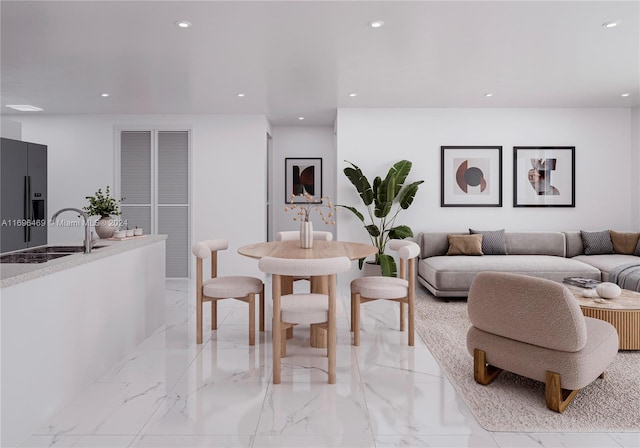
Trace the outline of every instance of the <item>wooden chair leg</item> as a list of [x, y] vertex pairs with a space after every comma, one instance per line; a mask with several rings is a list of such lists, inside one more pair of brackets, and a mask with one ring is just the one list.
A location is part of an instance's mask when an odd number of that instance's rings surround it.
[[262, 288], [260, 293], [260, 297], [259, 324], [259, 331], [264, 332], [265, 330], [265, 294], [264, 285], [263, 283]]
[[353, 346], [359, 346], [360, 344], [360, 302], [361, 294], [357, 293], [353, 295], [353, 317], [352, 315], [353, 323], [353, 329], [354, 333], [353, 340]]
[[252, 293], [248, 295], [249, 315], [249, 345], [254, 347], [255, 343], [255, 304], [256, 306], [255, 299], [255, 294]]
[[202, 344], [203, 330], [203, 318], [202, 320], [203, 308], [202, 298], [199, 293], [197, 297], [196, 310], [196, 340], [197, 344]]
[[561, 379], [560, 375], [554, 372], [547, 371], [546, 374], [545, 388], [546, 404], [549, 409], [559, 413], [562, 413], [576, 396], [578, 390], [572, 390], [562, 389], [561, 384]]
[[405, 329], [405, 322], [406, 316], [405, 318], [406, 310], [403, 302], [399, 302], [400, 310], [400, 326], [399, 324], [400, 331], [404, 331]]
[[211, 330], [217, 330], [217, 300], [212, 300], [211, 303]]
[[328, 285], [329, 289], [328, 320], [327, 343], [328, 368], [329, 374], [328, 384], [336, 384], [336, 274], [329, 275]]
[[491, 383], [502, 371], [502, 369], [497, 368], [486, 363], [486, 353], [483, 351], [478, 349], [474, 349], [474, 377], [475, 381], [483, 385], [487, 385]]
[[350, 321], [350, 331], [354, 332], [354, 295], [355, 294], [351, 293], [350, 308], [351, 306]]

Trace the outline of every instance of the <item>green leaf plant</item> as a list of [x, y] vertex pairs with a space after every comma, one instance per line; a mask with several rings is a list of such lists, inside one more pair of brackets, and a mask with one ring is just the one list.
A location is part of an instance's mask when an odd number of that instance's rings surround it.
[[[365, 214], [361, 213], [356, 207], [345, 205], [336, 206], [350, 210], [363, 224], [373, 245], [379, 250], [375, 257], [375, 264], [380, 265], [383, 276], [396, 276], [397, 272], [395, 260], [391, 255], [385, 254], [386, 247], [390, 239], [402, 239], [413, 237], [413, 230], [407, 225], [394, 225], [400, 210], [406, 209], [412, 204], [419, 187], [424, 181], [420, 180], [404, 185], [406, 179], [412, 167], [412, 162], [403, 159], [392, 166], [384, 179], [378, 176], [370, 183], [359, 167], [350, 162], [345, 160], [350, 166], [345, 168], [343, 172], [357, 191], [366, 210]], [[359, 264], [361, 269], [365, 259], [360, 259]]]
[[[98, 189], [94, 196], [87, 196], [86, 198], [89, 202], [88, 206], [83, 207], [83, 210], [86, 211], [89, 216], [99, 216], [120, 215], [118, 203], [111, 195], [109, 186], [107, 186], [105, 191], [103, 194], [102, 189]], [[123, 197], [120, 201], [124, 200]]]

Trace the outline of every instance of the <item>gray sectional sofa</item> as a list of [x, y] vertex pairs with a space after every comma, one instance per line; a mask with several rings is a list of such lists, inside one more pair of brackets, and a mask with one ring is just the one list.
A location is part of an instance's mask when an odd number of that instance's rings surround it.
[[566, 277], [581, 277], [610, 282], [609, 273], [618, 266], [640, 262], [640, 257], [632, 255], [611, 254], [603, 255], [585, 255], [580, 231], [574, 232], [505, 232], [504, 237], [507, 255], [486, 255], [478, 256], [464, 255], [450, 256], [446, 255], [449, 247], [448, 235], [464, 235], [469, 234], [464, 232], [423, 232], [418, 235], [418, 243], [421, 248], [420, 260], [418, 264], [418, 281], [436, 297], [467, 297], [471, 283], [478, 272], [489, 271], [510, 272], [544, 278], [560, 282]]

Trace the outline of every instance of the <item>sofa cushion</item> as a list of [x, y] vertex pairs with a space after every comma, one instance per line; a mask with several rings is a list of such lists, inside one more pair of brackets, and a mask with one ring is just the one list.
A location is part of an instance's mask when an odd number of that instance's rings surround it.
[[610, 234], [608, 230], [592, 232], [580, 230], [584, 248], [584, 255], [591, 255], [610, 254], [614, 252]]
[[482, 246], [482, 234], [476, 235], [448, 235], [449, 247], [447, 254], [448, 256], [455, 255], [468, 255], [479, 256], [483, 255]]
[[482, 251], [484, 255], [505, 255], [507, 254], [505, 242], [505, 229], [495, 230], [496, 231], [477, 230], [469, 228], [470, 234], [482, 234]]
[[638, 263], [640, 259], [634, 255], [614, 254], [607, 254], [603, 255], [582, 255], [571, 258], [594, 267], [601, 271], [601, 281], [609, 281], [610, 279], [609, 274], [611, 270], [619, 266]]
[[633, 255], [640, 240], [640, 233], [627, 233], [611, 230], [609, 231], [615, 254], [616, 253], [621, 254]]
[[[539, 277], [561, 282], [564, 277], [574, 276], [601, 280], [600, 271], [594, 267], [576, 260], [562, 257], [542, 255], [498, 255], [489, 257], [457, 257], [439, 256], [422, 259], [418, 265], [419, 276], [427, 282], [437, 290], [448, 291], [468, 291], [476, 274], [482, 271], [493, 271], [517, 273]], [[463, 296], [467, 294], [459, 294]]]

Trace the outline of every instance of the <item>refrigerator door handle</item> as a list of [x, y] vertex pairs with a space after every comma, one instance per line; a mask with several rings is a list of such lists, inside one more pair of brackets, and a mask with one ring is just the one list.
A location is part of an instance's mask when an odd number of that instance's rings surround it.
[[24, 224], [25, 232], [25, 241], [30, 242], [31, 238], [31, 234], [30, 229], [32, 213], [31, 206], [31, 178], [28, 174], [25, 178], [25, 220]]

